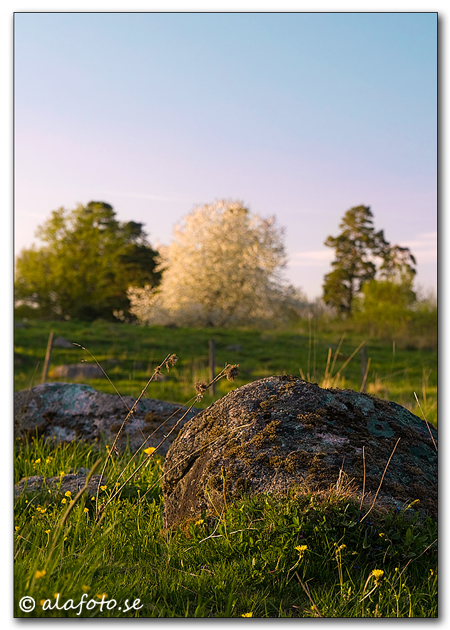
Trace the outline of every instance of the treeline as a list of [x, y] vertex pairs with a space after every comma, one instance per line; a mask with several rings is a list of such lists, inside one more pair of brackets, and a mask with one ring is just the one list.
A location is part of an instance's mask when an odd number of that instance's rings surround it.
[[302, 292], [285, 281], [283, 271], [287, 259], [284, 244], [284, 231], [277, 226], [275, 217], [264, 219], [253, 213], [240, 201], [224, 200], [196, 208], [175, 227], [172, 243], [156, 251], [150, 244], [142, 223], [118, 221], [110, 204], [93, 201], [69, 211], [59, 207], [35, 233], [44, 246], [25, 249], [17, 256], [15, 271], [16, 316], [52, 319], [77, 319], [91, 321], [99, 318], [151, 324], [187, 326], [280, 326], [311, 318], [325, 322], [339, 322], [368, 331], [371, 336], [397, 336], [413, 330], [437, 333], [437, 306], [434, 298], [418, 296], [414, 288], [416, 261], [409, 249], [389, 244], [382, 231], [375, 231], [371, 209], [362, 205], [350, 209], [343, 215], [338, 236], [328, 236], [324, 244], [334, 249], [335, 255], [330, 272], [324, 278], [322, 299], [310, 304]]

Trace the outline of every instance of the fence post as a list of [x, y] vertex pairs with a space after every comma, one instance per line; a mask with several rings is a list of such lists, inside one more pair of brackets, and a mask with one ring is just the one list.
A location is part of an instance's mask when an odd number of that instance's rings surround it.
[[50, 361], [52, 348], [53, 338], [53, 334], [54, 336], [53, 330], [52, 330], [49, 335], [44, 364], [41, 383], [45, 383], [47, 378]]
[[[209, 342], [209, 381], [212, 382], [215, 377], [215, 343], [214, 339], [210, 339]], [[215, 383], [213, 383], [211, 387], [211, 391], [212, 395], [215, 395]]]
[[361, 349], [361, 368], [362, 384], [359, 392], [366, 392], [366, 384], [370, 362], [367, 359], [367, 355], [366, 348], [364, 345]]

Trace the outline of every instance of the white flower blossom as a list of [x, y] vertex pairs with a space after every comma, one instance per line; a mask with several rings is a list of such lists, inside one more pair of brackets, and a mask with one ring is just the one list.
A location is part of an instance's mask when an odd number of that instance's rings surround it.
[[131, 304], [131, 312], [143, 323], [164, 325], [173, 324], [181, 326], [228, 326], [276, 323], [284, 319], [288, 308], [295, 303], [295, 289], [287, 286], [282, 276], [282, 270], [286, 264], [286, 256], [283, 242], [283, 230], [277, 227], [274, 218], [263, 219], [249, 211], [241, 202], [222, 200], [212, 204], [196, 207], [174, 230], [173, 242], [167, 247], [161, 247], [159, 251], [158, 270], [163, 271], [161, 284], [155, 288], [143, 288], [129, 287], [128, 294]]

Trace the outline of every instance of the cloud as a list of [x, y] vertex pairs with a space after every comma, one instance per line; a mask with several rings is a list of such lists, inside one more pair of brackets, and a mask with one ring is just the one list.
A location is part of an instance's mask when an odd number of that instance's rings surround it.
[[289, 255], [289, 267], [296, 267], [313, 266], [322, 267], [327, 264], [333, 259], [334, 253], [331, 249], [325, 250], [318, 250], [306, 252], [295, 252]]
[[110, 191], [106, 191], [102, 194], [121, 197], [130, 198], [134, 198], [145, 199], [164, 202], [172, 203], [177, 202], [189, 203], [190, 201], [185, 198], [181, 197], [156, 195], [144, 193], [136, 193], [122, 192]]
[[432, 263], [437, 262], [437, 232], [420, 233], [415, 239], [407, 241], [403, 241], [399, 244], [403, 247], [408, 247], [417, 260], [418, 264], [425, 263]]

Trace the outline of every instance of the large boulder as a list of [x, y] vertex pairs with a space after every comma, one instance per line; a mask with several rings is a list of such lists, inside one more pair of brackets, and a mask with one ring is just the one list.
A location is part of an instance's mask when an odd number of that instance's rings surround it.
[[[15, 435], [24, 437], [38, 434], [57, 441], [86, 440], [99, 440], [102, 435], [108, 444], [112, 443], [128, 413], [135, 403], [135, 399], [128, 396], [120, 397], [99, 392], [87, 385], [72, 383], [45, 383], [28, 390], [19, 391], [14, 394], [14, 415]], [[146, 447], [156, 447], [166, 435], [169, 435], [157, 452], [164, 455], [183, 424], [200, 410], [192, 409], [174, 430], [170, 433], [185, 411], [183, 406], [143, 397], [139, 402], [133, 414], [126, 423], [116, 444], [119, 450], [124, 449], [128, 440], [131, 450], [136, 450], [147, 440]]]
[[[225, 498], [229, 500], [247, 493], [285, 493], [296, 488], [324, 489], [337, 482], [343, 473], [354, 482], [355, 487], [374, 497], [384, 478], [377, 500], [398, 506], [419, 499], [421, 508], [436, 516], [437, 501], [437, 431], [398, 404], [348, 390], [326, 389], [292, 376], [273, 376], [240, 387], [197, 415], [185, 425], [167, 453], [164, 465], [164, 527], [172, 527], [185, 519], [196, 518], [204, 511], [220, 510]], [[391, 454], [391, 459], [383, 479], [383, 473]]]

